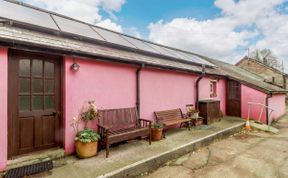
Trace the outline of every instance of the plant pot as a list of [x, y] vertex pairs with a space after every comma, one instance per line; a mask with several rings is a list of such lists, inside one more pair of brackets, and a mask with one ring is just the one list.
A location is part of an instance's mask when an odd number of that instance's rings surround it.
[[192, 117], [196, 118], [199, 117], [199, 112], [194, 112], [196, 113], [193, 113]]
[[152, 140], [154, 141], [158, 141], [162, 139], [162, 136], [163, 128], [151, 128]]
[[95, 156], [97, 153], [98, 142], [82, 143], [84, 142], [76, 141], [75, 144], [77, 156], [80, 158], [87, 158]]
[[198, 126], [203, 124], [203, 119], [192, 119], [192, 122], [193, 126]]

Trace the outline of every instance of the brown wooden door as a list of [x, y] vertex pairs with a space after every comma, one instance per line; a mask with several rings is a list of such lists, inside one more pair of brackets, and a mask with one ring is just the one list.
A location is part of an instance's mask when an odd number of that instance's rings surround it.
[[226, 92], [227, 96], [226, 107], [226, 113], [228, 116], [232, 116], [241, 117], [241, 86], [239, 82], [232, 80], [227, 80], [227, 84], [226, 87], [227, 91]]
[[9, 89], [8, 93], [9, 131], [8, 135], [9, 145], [8, 157], [35, 151], [57, 146], [60, 142], [60, 80], [60, 59], [57, 57], [19, 51], [10, 51], [9, 57], [8, 72], [9, 80], [8, 85]]

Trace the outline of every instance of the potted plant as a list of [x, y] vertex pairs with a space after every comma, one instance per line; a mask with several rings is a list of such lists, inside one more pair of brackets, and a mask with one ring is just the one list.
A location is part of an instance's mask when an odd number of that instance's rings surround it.
[[161, 123], [154, 123], [151, 128], [151, 133], [153, 142], [154, 141], [158, 141], [162, 139], [162, 134], [164, 125]]
[[187, 112], [189, 118], [191, 118], [192, 125], [195, 126], [202, 125], [203, 123], [203, 118], [201, 117], [199, 117], [199, 113], [200, 111], [191, 107], [190, 109], [189, 107], [188, 114]]
[[199, 112], [201, 112], [197, 109], [191, 108], [193, 109], [188, 110], [189, 115], [193, 118], [195, 118], [199, 117]]
[[[88, 158], [96, 155], [97, 153], [98, 140], [100, 139], [100, 135], [96, 132], [91, 129], [88, 128], [88, 122], [95, 119], [98, 115], [98, 112], [96, 107], [94, 103], [94, 101], [88, 101], [88, 106], [83, 108], [78, 118], [78, 119], [74, 117], [73, 119], [73, 123], [71, 125], [77, 133], [75, 139], [75, 145], [77, 156], [80, 158]], [[78, 129], [79, 123], [84, 120], [84, 129], [80, 131]]]
[[195, 117], [193, 118], [192, 116], [191, 121], [193, 126], [198, 126], [203, 124], [203, 118], [201, 117]]

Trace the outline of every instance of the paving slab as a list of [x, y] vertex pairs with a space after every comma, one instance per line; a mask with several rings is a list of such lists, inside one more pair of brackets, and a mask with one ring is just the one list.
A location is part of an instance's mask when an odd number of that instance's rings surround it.
[[195, 152], [187, 154], [177, 159], [173, 160], [168, 164], [155, 171], [143, 177], [149, 178], [164, 177], [169, 177], [169, 174], [174, 175], [175, 173], [183, 171], [183, 177], [217, 178], [230, 177], [236, 178], [255, 177], [266, 178], [277, 177], [281, 178], [288, 177], [288, 130], [288, 116], [285, 116], [274, 125], [281, 130], [278, 135], [257, 130], [248, 131], [244, 130], [237, 134], [235, 134], [226, 139], [212, 144]]
[[[105, 150], [100, 151], [97, 156], [87, 159], [79, 159], [74, 156], [65, 157], [66, 164], [55, 168], [51, 172], [37, 175], [43, 177], [53, 177], [58, 178], [67, 177], [71, 178], [86, 177], [95, 177], [99, 176], [106, 177], [123, 177], [124, 175], [130, 177], [135, 177], [134, 173], [146, 172], [156, 168], [164, 163], [163, 161], [171, 160], [182, 156], [183, 155], [196, 149], [216, 141], [215, 139], [220, 139], [239, 131], [244, 125], [244, 120], [239, 118], [231, 117], [225, 117], [219, 122], [213, 123], [210, 127], [196, 128], [192, 128], [190, 132], [187, 128], [178, 128], [167, 131], [166, 138], [158, 142], [153, 142], [150, 146], [146, 140], [136, 140], [110, 148], [110, 157], [105, 159]], [[206, 141], [202, 143], [203, 137]], [[221, 132], [225, 130], [225, 134]], [[194, 143], [190, 145], [187, 143]], [[183, 172], [184, 177], [185, 173]]]

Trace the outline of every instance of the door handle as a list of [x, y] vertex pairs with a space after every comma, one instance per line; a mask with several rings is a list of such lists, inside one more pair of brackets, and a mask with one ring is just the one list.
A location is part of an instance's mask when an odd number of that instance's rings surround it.
[[61, 113], [58, 111], [53, 111], [53, 116], [59, 116]]

